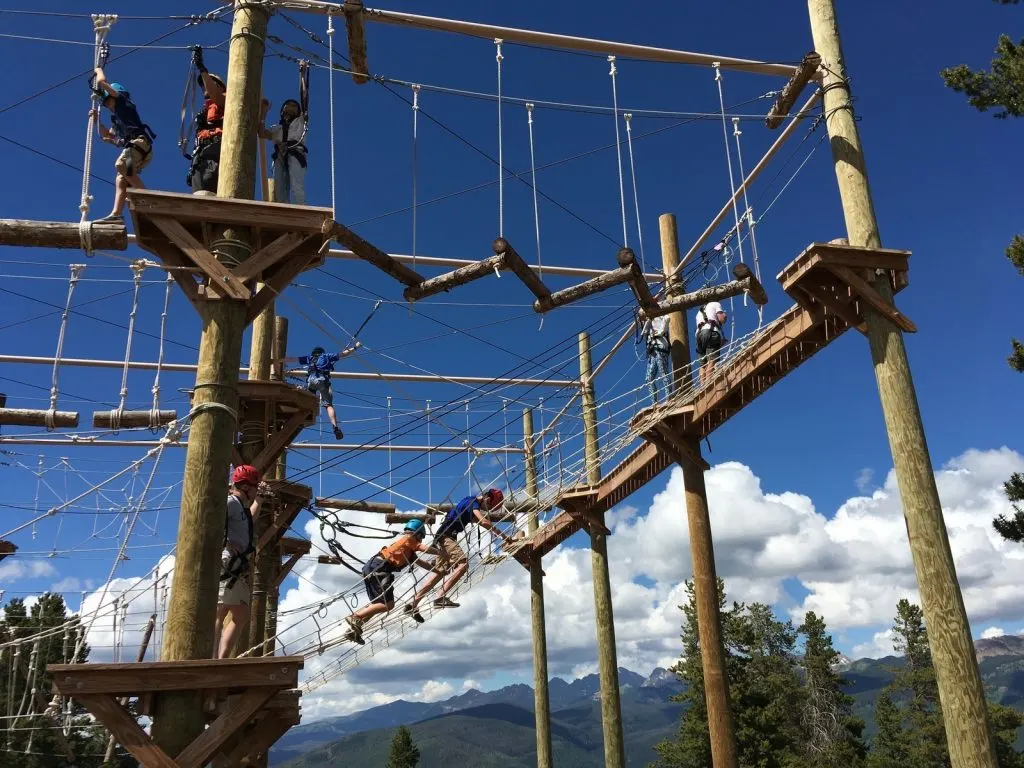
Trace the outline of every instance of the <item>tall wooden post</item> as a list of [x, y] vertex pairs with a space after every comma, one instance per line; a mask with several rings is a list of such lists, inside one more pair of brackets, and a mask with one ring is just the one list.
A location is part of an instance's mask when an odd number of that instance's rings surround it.
[[[163, 645], [163, 660], [211, 659], [225, 521], [228, 474], [236, 427], [238, 373], [246, 311], [244, 303], [226, 300], [210, 300], [199, 303], [203, 323], [188, 448], [186, 454], [174, 576]], [[227, 97], [218, 186], [219, 197], [252, 199], [255, 184], [256, 136], [264, 46], [269, 10], [263, 5], [236, 0], [229, 56]], [[205, 729], [201, 692], [162, 694], [155, 705], [152, 739], [166, 754], [177, 755]], [[210, 249], [228, 267], [246, 259], [253, 253], [248, 231], [216, 227]]]
[[[987, 708], [965, 608], [955, 569], [902, 334], [896, 326], [867, 305], [864, 310], [868, 339], [898, 483], [933, 658], [952, 768], [994, 768], [997, 763], [988, 723]], [[815, 49], [821, 55], [824, 72], [824, 109], [850, 246], [880, 247], [881, 242], [849, 88], [833, 0], [807, 0]], [[872, 277], [873, 288], [891, 302], [890, 272], [877, 269]]]
[[[271, 584], [269, 573], [272, 561], [276, 558], [276, 548], [268, 548], [268, 551], [257, 553], [252, 558], [252, 575], [248, 642], [241, 645], [245, 648], [251, 648], [263, 643], [265, 636], [268, 589]], [[275, 331], [275, 304], [271, 301], [253, 322], [248, 376], [250, 380], [270, 380]], [[265, 504], [254, 522], [253, 528], [254, 540], [258, 541], [272, 523], [275, 511], [273, 504]], [[267, 438], [265, 433], [256, 448], [261, 451]]]
[[[273, 587], [268, 592], [267, 600], [263, 655], [274, 655], [276, 644], [278, 603], [279, 599], [279, 587]], [[275, 360], [282, 360], [287, 354], [288, 319], [281, 316], [275, 316], [272, 356]], [[270, 553], [267, 572], [268, 583], [275, 584], [280, 568], [280, 558], [278, 552], [275, 550]], [[284, 480], [287, 475], [287, 453], [282, 453], [277, 462], [274, 475], [275, 479]], [[277, 381], [284, 381], [285, 363], [278, 363], [272, 366], [271, 379]]]
[[[738, 764], [734, 727], [729, 700], [721, 624], [719, 594], [705, 481], [703, 471], [688, 455], [682, 455], [679, 462], [683, 473], [697, 614], [697, 618], [713, 764], [715, 768], [737, 768]], [[668, 314], [674, 391], [678, 391], [689, 384], [691, 358], [687, 317], [683, 310]], [[676, 272], [680, 258], [675, 215], [663, 214], [659, 219], [663, 269], [675, 282], [681, 279]], [[695, 457], [700, 457], [700, 442], [697, 438], [681, 436]]]
[[[601, 705], [605, 763], [606, 768], [625, 768], [625, 760], [614, 624], [606, 536], [601, 530], [593, 529], [590, 534], [592, 555], [592, 575], [595, 605], [595, 618], [601, 692]], [[594, 386], [591, 378], [592, 364], [589, 333], [581, 332], [579, 336], [580, 370], [585, 446], [585, 459], [588, 484], [595, 485], [600, 482], [601, 472]]]
[[[542, 560], [538, 556], [530, 564], [531, 602], [531, 616], [533, 651], [537, 764], [538, 768], [552, 768], [552, 751], [550, 727], [550, 709], [543, 579]], [[526, 492], [533, 501], [539, 499], [532, 409], [526, 408], [523, 413], [524, 451]], [[527, 521], [528, 534], [532, 535], [538, 529], [538, 510], [535, 506], [529, 513]]]

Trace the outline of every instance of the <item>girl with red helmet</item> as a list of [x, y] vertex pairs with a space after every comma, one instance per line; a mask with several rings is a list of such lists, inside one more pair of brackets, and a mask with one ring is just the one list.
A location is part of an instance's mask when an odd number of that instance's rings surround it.
[[512, 539], [494, 525], [484, 513], [499, 508], [503, 502], [503, 495], [500, 490], [492, 488], [480, 495], [465, 497], [448, 512], [435, 535], [433, 546], [442, 553], [434, 562], [433, 571], [403, 610], [419, 622], [425, 621], [417, 609], [420, 601], [446, 574], [450, 574], [433, 603], [436, 608], [457, 607], [460, 605], [449, 599], [447, 595], [465, 575], [468, 569], [468, 558], [457, 542], [457, 537], [470, 523], [475, 523], [489, 530], [511, 544]]

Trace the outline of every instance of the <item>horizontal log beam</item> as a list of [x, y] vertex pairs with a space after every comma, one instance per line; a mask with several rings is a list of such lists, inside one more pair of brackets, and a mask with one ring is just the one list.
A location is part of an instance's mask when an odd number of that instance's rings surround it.
[[538, 300], [545, 301], [550, 295], [550, 291], [533, 270], [504, 238], [499, 237], [492, 243], [492, 249], [496, 255], [504, 255], [504, 267], [512, 271], [526, 286], [535, 296]]
[[630, 280], [633, 270], [629, 267], [621, 267], [587, 281], [551, 294], [547, 300], [537, 299], [534, 303], [534, 312], [543, 313], [560, 306], [565, 305], [606, 290]]
[[[6, 245], [26, 247], [44, 247], [66, 249], [83, 249], [82, 233], [78, 222], [63, 222], [8, 219], [0, 219], [0, 245]], [[90, 222], [91, 232], [88, 241], [93, 249], [125, 251], [128, 246], [128, 236], [125, 223], [117, 224]]]
[[745, 281], [748, 286], [744, 289], [756, 305], [763, 306], [768, 303], [768, 299], [767, 294], [763, 286], [750, 269], [745, 263], [739, 263], [734, 266], [732, 272], [737, 281]]
[[111, 429], [145, 427], [153, 428], [166, 425], [176, 420], [177, 414], [175, 410], [126, 410], [119, 412], [115, 409], [111, 410], [94, 412], [92, 421], [93, 427]]
[[767, 296], [763, 287], [745, 265], [738, 265], [733, 274], [743, 274], [743, 278], [719, 285], [705, 288], [663, 300], [652, 309], [643, 309], [640, 314], [647, 319], [704, 305], [713, 301], [717, 301], [747, 293], [756, 304], [761, 305], [767, 303]]
[[797, 99], [807, 85], [816, 74], [821, 63], [821, 56], [815, 52], [808, 52], [803, 58], [796, 71], [785, 85], [766, 116], [766, 126], [770, 129], [776, 129], [790, 112]]
[[383, 513], [394, 513], [396, 510], [396, 505], [387, 503], [358, 500], [353, 500], [329, 498], [315, 498], [315, 505], [322, 508], [349, 511], [353, 511]]
[[370, 243], [364, 240], [354, 232], [336, 221], [326, 221], [323, 227], [323, 234], [335, 239], [352, 250], [356, 255], [408, 286], [413, 286], [423, 282], [424, 278], [416, 272], [393, 258]]
[[620, 266], [630, 270], [629, 284], [642, 310], [654, 309], [657, 305], [643, 274], [636, 262], [635, 254], [630, 248], [623, 248], [618, 253], [616, 258]]
[[48, 426], [48, 415], [52, 415], [52, 423], [54, 427], [79, 427], [79, 412], [74, 412], [31, 409], [0, 408], [0, 425], [23, 426]]
[[504, 263], [504, 254], [499, 254], [469, 265], [464, 266], [447, 273], [423, 281], [418, 284], [406, 288], [403, 295], [406, 300], [411, 302], [437, 294], [479, 279], [488, 275], [492, 272], [501, 270]]
[[[445, 383], [478, 384], [566, 387], [574, 387], [578, 385], [574, 380], [494, 377], [481, 376], [410, 374], [400, 373], [354, 372], [336, 371], [331, 374], [332, 378], [347, 380], [377, 380], [419, 383]], [[122, 360], [89, 359], [61, 357], [60, 362], [61, 366], [122, 369], [126, 366]], [[52, 357], [9, 355], [0, 355], [0, 363], [31, 364], [52, 366], [56, 360]], [[159, 369], [166, 372], [197, 372], [197, 365], [184, 363], [160, 363]], [[135, 370], [155, 370], [159, 367], [156, 362], [140, 361], [130, 361], [126, 367]], [[291, 376], [305, 376], [305, 369], [293, 369], [286, 373]], [[239, 372], [244, 375], [249, 371], [249, 367], [240, 367]]]

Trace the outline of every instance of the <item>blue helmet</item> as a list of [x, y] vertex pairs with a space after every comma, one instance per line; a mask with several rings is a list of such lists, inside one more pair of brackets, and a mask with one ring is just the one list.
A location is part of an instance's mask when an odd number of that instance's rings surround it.
[[424, 523], [420, 520], [414, 519], [407, 522], [404, 529], [405, 531], [410, 533], [419, 534], [424, 532]]
[[122, 95], [126, 97], [129, 96], [129, 92], [127, 88], [121, 84], [117, 82], [112, 82], [108, 84], [111, 90], [115, 91], [117, 94]]

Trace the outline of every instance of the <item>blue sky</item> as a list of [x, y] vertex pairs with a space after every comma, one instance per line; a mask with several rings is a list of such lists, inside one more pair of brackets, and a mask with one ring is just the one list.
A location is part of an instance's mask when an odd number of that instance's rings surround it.
[[[1020, 282], [1001, 252], [1020, 224], [1015, 179], [1005, 164], [1022, 150], [1018, 125], [977, 113], [943, 86], [938, 71], [954, 63], [987, 64], [999, 32], [1014, 31], [1020, 12], [984, 2], [945, 2], [936, 13], [875, 1], [837, 4], [884, 246], [912, 250], [910, 281], [898, 304], [920, 329], [906, 341], [935, 468], [971, 449], [1019, 449], [1020, 381], [1004, 363], [1012, 333], [1020, 334]], [[388, 300], [361, 336], [369, 349], [345, 369], [481, 375], [572, 376], [571, 340], [578, 330], [592, 326], [595, 342], [625, 325], [629, 294], [618, 290], [548, 315], [539, 331], [528, 293], [511, 275], [487, 279], [405, 309], [398, 285], [361, 262], [331, 261], [323, 271], [304, 274], [278, 309], [292, 320], [290, 352], [300, 354], [317, 342], [338, 347], [365, 316], [378, 296]], [[803, 493], [828, 518], [854, 495], [866, 468], [880, 487], [892, 466], [866, 342], [850, 332], [711, 436], [710, 462], [742, 462], [760, 479], [765, 493]], [[618, 61], [618, 104], [634, 111], [637, 188], [646, 260], [658, 265], [658, 214], [676, 212], [684, 249], [699, 234], [730, 193], [721, 122], [713, 117], [639, 138], [680, 118], [640, 117], [639, 110], [716, 113], [719, 102], [711, 69]], [[796, 61], [812, 47], [803, 3], [653, 4], [631, 13], [603, 0], [596, 3], [525, 4], [485, 7], [469, 2], [434, 3], [430, 14], [765, 60]], [[358, 85], [334, 75], [337, 218], [386, 251], [412, 252], [412, 218], [407, 209], [412, 199], [412, 117], [407, 86]], [[423, 255], [486, 258], [498, 227], [497, 184], [429, 206], [421, 202], [497, 179], [496, 165], [427, 118], [428, 114], [494, 158], [499, 150], [495, 101], [423, 90], [418, 140], [416, 249]], [[0, 37], [0, 64], [14, 73], [0, 103], [0, 134], [81, 168], [89, 96], [82, 76], [31, 101], [30, 96], [89, 67], [92, 47]], [[750, 193], [759, 216], [814, 146], [818, 149], [759, 224], [758, 242], [771, 319], [791, 304], [772, 277], [810, 242], [842, 236], [843, 222], [827, 144], [802, 129]], [[615, 152], [606, 149], [537, 173], [539, 188], [588, 224], [540, 200], [541, 257], [548, 264], [611, 268], [622, 237]], [[45, 589], [62, 580], [102, 584], [120, 540], [117, 526], [148, 477], [149, 462], [128, 485], [118, 480], [109, 499], [85, 498], [76, 513], [54, 517], [13, 537], [21, 548], [36, 566], [5, 585], [9, 593]], [[184, 191], [186, 164], [176, 147], [189, 43], [223, 44], [228, 25], [207, 23], [178, 32], [108, 68], [109, 76], [127, 85], [143, 117], [158, 134], [154, 160], [143, 176], [152, 188]], [[86, 261], [80, 252], [6, 249], [1, 255], [0, 349], [6, 354], [53, 355], [70, 262]], [[496, 92], [495, 47], [490, 41], [370, 24], [367, 37], [371, 70], [395, 79], [486, 93]], [[40, 486], [40, 509], [71, 497], [143, 455], [137, 450], [3, 446], [14, 452], [3, 467], [11, 528], [33, 516], [38, 455], [49, 470]], [[611, 85], [605, 58], [504, 45], [504, 96], [610, 107]], [[73, 303], [94, 317], [71, 316], [65, 346], [67, 356], [123, 360], [130, 301], [129, 269], [123, 262], [99, 254], [89, 261]], [[3, 155], [9, 182], [0, 194], [4, 217], [76, 221], [82, 174], [5, 142]], [[350, 439], [374, 439], [386, 430], [388, 398], [396, 426], [411, 401], [448, 402], [474, 394], [452, 386], [359, 382], [337, 387], [340, 417]], [[149, 505], [117, 575], [142, 575], [174, 540], [176, 502], [183, 450], [163, 458]], [[538, 166], [608, 145], [616, 138], [611, 115], [537, 107], [534, 125]], [[311, 79], [309, 200], [330, 206], [329, 74], [315, 67]], [[62, 370], [61, 404], [80, 410], [86, 432], [92, 410], [116, 403], [120, 371]], [[530, 261], [536, 257], [532, 196], [525, 184], [505, 180], [504, 234]], [[2, 14], [4, 34], [91, 42], [88, 19]], [[0, 381], [11, 406], [45, 407], [50, 371], [46, 367], [4, 365]], [[200, 326], [193, 308], [175, 291], [169, 312], [167, 362], [194, 361]], [[489, 397], [473, 404], [474, 440], [489, 432], [516, 439], [520, 404]], [[526, 113], [520, 104], [505, 104], [502, 148], [507, 169], [530, 168]], [[597, 383], [599, 398], [635, 386], [643, 375], [633, 348], [628, 346]], [[742, 104], [782, 85], [781, 79], [724, 72], [725, 104]], [[146, 271], [136, 331], [158, 335], [164, 282], [153, 269]], [[290, 463], [324, 494], [367, 494], [337, 469], [309, 475], [318, 458], [308, 454]], [[111, 45], [142, 44], [183, 22], [121, 19], [110, 36]], [[276, 104], [295, 94], [296, 65], [272, 56], [265, 66], [264, 91]], [[295, 57], [293, 45], [326, 56], [326, 49], [278, 17], [271, 21], [272, 50]], [[743, 157], [748, 170], [776, 136], [758, 120], [743, 120]], [[460, 455], [431, 470], [431, 491], [462, 493], [465, 458]], [[341, 468], [356, 475], [388, 475], [387, 453], [347, 457]], [[182, 412], [190, 375], [163, 375], [163, 401]], [[148, 407], [152, 373], [132, 373], [128, 403]], [[8, 8], [81, 13], [80, 4], [9, 2]], [[110, 179], [115, 150], [98, 144], [92, 172]], [[666, 487], [661, 477], [628, 502], [643, 512]], [[551, 389], [506, 393], [532, 405], [565, 397]], [[95, 216], [106, 214], [113, 187], [93, 179]], [[156, 340], [136, 335], [132, 359], [155, 360]], [[737, 335], [757, 327], [756, 313], [736, 302]], [[326, 41], [326, 19], [293, 13], [288, 15]], [[640, 251], [628, 177], [626, 186], [629, 244]], [[397, 487], [403, 495], [426, 499], [427, 484], [422, 476]], [[163, 3], [167, 13], [207, 12], [212, 3]], [[227, 67], [223, 46], [206, 54], [212, 72]], [[563, 343], [554, 372], [537, 355]], [[110, 1], [104, 11], [139, 14], [140, 5]], [[427, 460], [419, 457], [393, 475], [423, 473]], [[760, 99], [735, 112], [763, 114], [771, 101]], [[867, 626], [846, 636], [851, 647], [875, 631]], [[790, 579], [790, 600], [800, 603], [807, 589]], [[422, 421], [401, 442], [425, 442]], [[454, 430], [465, 424], [461, 411], [447, 420]], [[416, 3], [397, 3], [393, 9], [422, 12]], [[452, 437], [436, 424], [431, 437]]]

